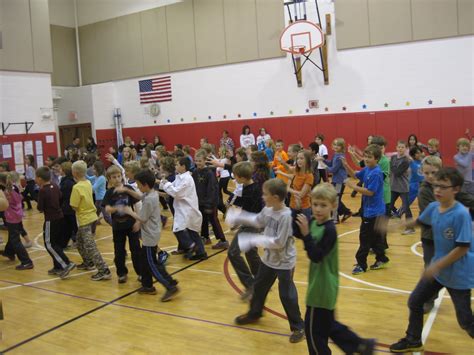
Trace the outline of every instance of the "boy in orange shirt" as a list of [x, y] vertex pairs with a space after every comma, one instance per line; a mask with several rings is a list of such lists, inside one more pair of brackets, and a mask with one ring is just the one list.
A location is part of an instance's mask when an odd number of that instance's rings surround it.
[[284, 172], [282, 173], [287, 173], [287, 171], [283, 163], [289, 160], [287, 153], [283, 150], [284, 146], [284, 141], [280, 139], [276, 141], [276, 149], [273, 160], [272, 165], [273, 170], [275, 171], [276, 177], [286, 183], [288, 182], [288, 177], [278, 172], [279, 171]]

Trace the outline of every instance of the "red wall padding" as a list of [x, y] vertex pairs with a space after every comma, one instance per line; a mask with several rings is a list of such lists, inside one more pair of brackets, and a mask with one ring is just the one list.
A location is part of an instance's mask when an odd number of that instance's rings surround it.
[[[214, 121], [187, 124], [139, 127], [124, 127], [123, 132], [124, 136], [130, 136], [137, 144], [142, 136], [151, 143], [154, 136], [158, 134], [170, 151], [176, 143], [188, 144], [197, 148], [201, 137], [207, 137], [210, 143], [218, 143], [224, 129], [228, 130], [238, 147], [240, 135], [243, 125], [249, 125], [253, 134], [257, 135], [259, 128], [264, 127], [273, 139], [283, 139], [286, 145], [300, 141], [306, 145], [313, 140], [316, 133], [323, 133], [326, 137], [325, 141], [328, 148], [335, 137], [343, 137], [350, 144], [354, 144], [360, 147], [365, 147], [367, 135], [383, 135], [388, 141], [387, 152], [394, 151], [398, 139], [406, 140], [411, 133], [416, 134], [421, 142], [425, 143], [430, 138], [436, 137], [441, 141], [440, 150], [447, 164], [452, 164], [452, 158], [456, 151], [456, 140], [464, 135], [467, 127], [474, 133], [474, 107], [455, 107], [451, 108], [418, 109], [409, 110], [312, 115], [285, 117], [277, 117], [258, 119], [233, 120], [213, 122]], [[97, 141], [100, 147], [105, 149], [116, 142], [114, 129], [97, 130]]]
[[[0, 144], [10, 144], [12, 148], [12, 154], [13, 152], [13, 143], [18, 142], [33, 141], [33, 147], [36, 159], [37, 154], [36, 150], [35, 141], [42, 141], [43, 154], [44, 160], [51, 155], [58, 157], [57, 140], [57, 132], [44, 132], [42, 133], [20, 134], [8, 134], [0, 137]], [[2, 154], [0, 157], [0, 161], [8, 161], [11, 170], [15, 169], [14, 158], [8, 159], [4, 159]], [[46, 143], [46, 136], [51, 134], [54, 138], [54, 143]]]

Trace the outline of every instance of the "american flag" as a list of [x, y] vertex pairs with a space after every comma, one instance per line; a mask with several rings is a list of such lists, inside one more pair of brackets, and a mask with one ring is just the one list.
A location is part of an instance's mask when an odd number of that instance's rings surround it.
[[165, 77], [162, 77], [144, 80], [139, 81], [140, 100], [140, 104], [145, 104], [157, 102], [161, 102], [172, 101], [171, 79], [170, 75]]

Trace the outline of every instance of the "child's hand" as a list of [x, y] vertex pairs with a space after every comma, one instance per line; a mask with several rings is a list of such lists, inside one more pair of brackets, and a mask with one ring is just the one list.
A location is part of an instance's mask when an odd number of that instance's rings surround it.
[[297, 218], [296, 219], [296, 223], [298, 226], [300, 230], [300, 232], [302, 236], [305, 236], [309, 234], [309, 224], [307, 218], [304, 214], [298, 214]]
[[132, 208], [129, 206], [124, 206], [122, 212], [123, 210], [124, 215], [125, 214], [131, 215], [133, 212]]
[[140, 231], [141, 225], [142, 224], [138, 221], [136, 221], [133, 226], [132, 229], [133, 232], [137, 232]]
[[108, 153], [106, 155], [105, 153], [105, 157], [109, 162], [113, 162], [115, 158], [112, 154]]
[[430, 280], [434, 279], [435, 276], [439, 274], [440, 271], [439, 268], [436, 263], [432, 263], [428, 268], [426, 268], [423, 274], [423, 278]]

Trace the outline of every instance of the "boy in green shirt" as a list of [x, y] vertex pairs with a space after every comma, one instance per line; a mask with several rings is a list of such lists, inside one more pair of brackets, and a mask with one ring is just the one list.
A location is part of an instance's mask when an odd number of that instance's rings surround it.
[[310, 260], [307, 295], [306, 301], [307, 307], [305, 319], [305, 327], [306, 337], [309, 354], [331, 354], [328, 344], [329, 337], [347, 354], [358, 353], [363, 355], [374, 354], [375, 339], [362, 339], [354, 333], [346, 326], [335, 320], [335, 308], [339, 286], [338, 267], [338, 253], [337, 232], [331, 214], [336, 205], [338, 197], [337, 192], [331, 184], [325, 183], [316, 186], [311, 193], [311, 205], [313, 217], [310, 223], [302, 213], [297, 216], [297, 224], [300, 230], [305, 249]]

